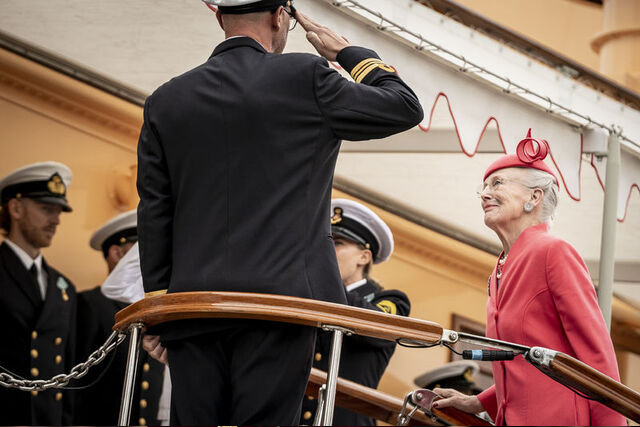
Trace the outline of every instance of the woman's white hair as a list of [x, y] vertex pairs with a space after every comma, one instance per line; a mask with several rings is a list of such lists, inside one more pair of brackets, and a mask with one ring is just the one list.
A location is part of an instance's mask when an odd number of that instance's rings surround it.
[[540, 188], [543, 192], [542, 207], [540, 221], [550, 224], [552, 223], [558, 203], [558, 197], [559, 189], [558, 184], [553, 176], [547, 172], [531, 168], [524, 168], [526, 172], [522, 183], [529, 188]]

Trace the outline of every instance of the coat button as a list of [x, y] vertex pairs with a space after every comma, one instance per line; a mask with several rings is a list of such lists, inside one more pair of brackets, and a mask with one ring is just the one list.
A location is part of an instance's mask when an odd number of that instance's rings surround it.
[[56, 355], [55, 359], [55, 363], [58, 364], [60, 364], [62, 361], [62, 356], [60, 355]]
[[144, 417], [140, 417], [138, 421], [139, 421], [139, 425], [141, 426], [145, 426], [146, 424], [146, 419]]
[[304, 420], [308, 420], [310, 419], [312, 415], [311, 411], [306, 411], [305, 413], [304, 411], [303, 418]]
[[32, 390], [31, 393], [31, 395], [35, 397], [36, 396], [38, 395], [38, 391], [34, 390]]
[[30, 372], [33, 377], [37, 377], [39, 375], [39, 371], [38, 369], [34, 367], [35, 368], [31, 368]]
[[146, 399], [141, 399], [140, 402], [140, 406], [141, 408], [145, 408], [147, 407], [147, 403]]
[[318, 352], [316, 353], [315, 354], [315, 361], [319, 361], [318, 362], [322, 360], [322, 354]]
[[37, 331], [34, 330], [33, 332], [32, 330], [31, 337], [34, 341], [36, 339], [38, 335]]
[[31, 349], [30, 353], [31, 357], [35, 359], [36, 358], [38, 357], [38, 351], [35, 349]]
[[150, 370], [150, 366], [149, 363], [144, 363], [143, 366], [143, 370], [144, 372], [148, 372]]
[[141, 384], [142, 390], [148, 390], [149, 388], [149, 382], [147, 381], [143, 381]]
[[62, 342], [62, 338], [60, 337], [56, 337], [54, 341], [55, 345], [60, 345]]
[[55, 400], [58, 401], [60, 401], [61, 400], [63, 396], [62, 392], [57, 392], [55, 396]]

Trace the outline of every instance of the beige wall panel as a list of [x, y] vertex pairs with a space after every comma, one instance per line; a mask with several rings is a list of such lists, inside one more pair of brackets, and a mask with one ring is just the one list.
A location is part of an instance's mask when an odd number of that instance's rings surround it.
[[111, 217], [120, 212], [113, 205], [108, 196], [108, 183], [118, 168], [134, 164], [136, 160], [134, 152], [115, 145], [18, 105], [0, 99], [0, 124], [2, 144], [0, 151], [0, 171], [3, 175], [17, 168], [33, 162], [52, 160], [64, 163], [73, 170], [73, 180], [68, 192], [68, 198], [74, 211], [63, 215], [51, 248], [42, 250], [48, 262], [69, 277], [79, 290], [92, 287], [101, 282], [107, 274], [102, 254], [89, 248], [88, 241], [94, 230]]
[[602, 31], [594, 35], [591, 46], [594, 51], [600, 54], [600, 71], [604, 74], [626, 87], [635, 91], [640, 91], [640, 2], [636, 0], [605, 0], [604, 5], [604, 15]]
[[599, 69], [599, 56], [590, 49], [590, 40], [602, 27], [603, 14], [602, 7], [584, 1], [552, 0], [457, 0], [457, 2], [505, 27], [536, 41], [596, 71]]
[[623, 377], [623, 382], [632, 389], [637, 391], [640, 390], [640, 355], [630, 352], [624, 352], [625, 363], [625, 368], [626, 374], [624, 379]]
[[74, 211], [61, 216], [61, 222], [51, 247], [43, 250], [47, 261], [70, 278], [79, 290], [89, 288], [101, 283], [106, 275], [106, 266], [101, 253], [90, 249], [88, 242], [91, 235], [101, 224], [124, 209], [135, 207], [137, 202], [130, 179], [121, 191], [130, 192], [128, 203], [115, 204], [110, 196], [118, 175], [123, 176], [131, 173], [131, 167], [136, 161], [135, 147], [141, 112], [141, 108], [125, 103], [102, 92], [4, 51], [0, 51], [0, 175], [5, 175], [15, 169], [33, 162], [53, 160], [67, 164], [73, 171], [73, 180], [68, 192], [68, 198]]

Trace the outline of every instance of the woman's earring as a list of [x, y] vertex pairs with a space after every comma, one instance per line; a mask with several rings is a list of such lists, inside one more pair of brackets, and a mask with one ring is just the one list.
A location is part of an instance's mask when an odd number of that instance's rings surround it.
[[534, 206], [533, 205], [531, 202], [525, 202], [524, 205], [524, 211], [528, 213], [532, 212]]

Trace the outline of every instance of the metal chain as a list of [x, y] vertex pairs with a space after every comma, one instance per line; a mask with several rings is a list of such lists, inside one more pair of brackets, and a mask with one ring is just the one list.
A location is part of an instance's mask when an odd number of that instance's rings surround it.
[[113, 331], [104, 344], [91, 354], [84, 363], [80, 363], [73, 367], [69, 374], [60, 374], [55, 376], [48, 380], [35, 380], [17, 379], [10, 374], [4, 372], [0, 372], [0, 385], [9, 388], [15, 388], [24, 391], [41, 391], [53, 388], [61, 388], [67, 386], [70, 380], [74, 379], [78, 379], [86, 375], [90, 368], [102, 362], [107, 355], [114, 349], [125, 339], [127, 335], [117, 331]]

